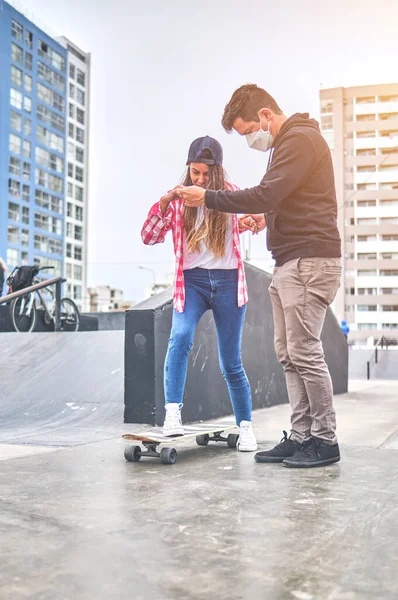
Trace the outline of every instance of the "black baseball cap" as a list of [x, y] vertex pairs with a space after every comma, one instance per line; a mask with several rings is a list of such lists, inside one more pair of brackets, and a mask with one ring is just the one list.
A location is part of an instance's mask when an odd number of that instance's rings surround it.
[[216, 165], [221, 166], [223, 161], [223, 152], [220, 143], [215, 139], [209, 136], [207, 136], [198, 138], [191, 143], [188, 154], [187, 165], [193, 162], [202, 163], [209, 165]]

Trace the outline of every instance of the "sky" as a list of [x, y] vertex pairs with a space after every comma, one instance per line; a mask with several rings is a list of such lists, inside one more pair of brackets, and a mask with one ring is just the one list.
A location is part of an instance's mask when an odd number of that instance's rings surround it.
[[[210, 135], [218, 139], [224, 148], [224, 165], [232, 181], [241, 187], [257, 185], [266, 169], [267, 155], [250, 149], [244, 139], [224, 131], [220, 123], [223, 109], [235, 89], [244, 83], [256, 83], [271, 93], [288, 116], [296, 112], [307, 112], [319, 119], [319, 89], [323, 88], [396, 82], [398, 78], [398, 5], [396, 0], [206, 0], [199, 1], [131, 0], [23, 0], [23, 6], [34, 13], [54, 31], [69, 38], [92, 56], [88, 270], [89, 284], [109, 285], [124, 290], [126, 300], [138, 301], [144, 297], [145, 288], [153, 282], [162, 283], [175, 270], [171, 238], [162, 245], [147, 247], [141, 243], [140, 230], [149, 208], [169, 189], [179, 183], [184, 173], [189, 144], [198, 136]], [[252, 238], [252, 260], [269, 262], [263, 233]]]

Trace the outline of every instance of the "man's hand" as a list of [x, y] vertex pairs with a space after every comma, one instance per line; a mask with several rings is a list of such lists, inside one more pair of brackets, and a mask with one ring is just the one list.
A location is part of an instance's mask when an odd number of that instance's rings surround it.
[[178, 186], [177, 191], [178, 195], [183, 198], [186, 206], [193, 207], [197, 207], [205, 205], [205, 190], [198, 186], [190, 186], [186, 187], [182, 186]]
[[245, 231], [252, 231], [253, 235], [256, 234], [265, 229], [266, 223], [265, 216], [262, 214], [251, 215], [247, 214], [242, 217], [238, 220], [239, 232], [241, 233]]

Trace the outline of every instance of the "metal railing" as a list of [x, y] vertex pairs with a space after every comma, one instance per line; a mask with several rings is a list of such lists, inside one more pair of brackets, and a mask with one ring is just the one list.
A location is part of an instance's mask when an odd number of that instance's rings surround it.
[[55, 294], [55, 320], [54, 327], [55, 331], [59, 331], [61, 323], [60, 313], [61, 309], [61, 284], [67, 281], [66, 279], [59, 277], [55, 277], [36, 284], [30, 286], [2, 297], [0, 297], [0, 305], [8, 302], [16, 298], [24, 296], [41, 289], [46, 288], [52, 285], [56, 285]]
[[389, 342], [385, 336], [381, 336], [383, 337], [380, 337], [376, 344], [372, 353], [367, 362], [367, 380], [371, 379], [370, 378], [370, 375], [372, 360], [374, 357], [374, 364], [378, 363], [379, 354], [378, 352], [379, 348], [384, 349], [384, 346], [387, 350], [388, 348]]

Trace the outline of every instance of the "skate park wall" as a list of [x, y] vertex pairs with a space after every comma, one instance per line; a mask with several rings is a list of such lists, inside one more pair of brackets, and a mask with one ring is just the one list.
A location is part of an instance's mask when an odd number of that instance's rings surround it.
[[[162, 425], [164, 416], [163, 367], [172, 320], [172, 288], [126, 310], [125, 341], [125, 401], [124, 420], [128, 423], [144, 423]], [[254, 409], [267, 407], [288, 402], [284, 373], [275, 356], [273, 341], [274, 330], [271, 304], [268, 293], [271, 275], [247, 263], [245, 267], [249, 291], [249, 300], [243, 333], [242, 352], [243, 363], [251, 386]], [[183, 421], [187, 422], [213, 419], [231, 414], [232, 410], [226, 384], [221, 374], [218, 359], [217, 341], [212, 312], [208, 310], [202, 318], [197, 328], [193, 347], [189, 358], [187, 380], [184, 397]], [[332, 377], [334, 393], [345, 393], [348, 386], [348, 350], [346, 340], [333, 313], [329, 307], [322, 334], [326, 360]]]

